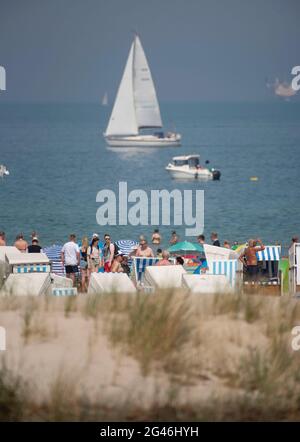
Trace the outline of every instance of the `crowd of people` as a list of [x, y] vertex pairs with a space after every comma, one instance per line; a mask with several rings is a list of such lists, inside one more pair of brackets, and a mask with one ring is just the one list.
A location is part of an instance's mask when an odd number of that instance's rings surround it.
[[[175, 262], [170, 259], [170, 253], [166, 250], [161, 249], [162, 238], [159, 229], [155, 228], [151, 237], [152, 246], [149, 245], [145, 236], [141, 235], [137, 246], [133, 247], [132, 252], [127, 255], [121, 252], [117, 244], [111, 240], [111, 236], [105, 233], [102, 244], [98, 234], [95, 232], [90, 240], [87, 236], [83, 237], [79, 247], [75, 233], [71, 234], [68, 241], [63, 246], [61, 252], [61, 259], [67, 277], [72, 279], [74, 283], [80, 268], [82, 290], [86, 291], [90, 275], [94, 272], [113, 272], [130, 274], [130, 266], [127, 260], [134, 256], [149, 258], [156, 257], [160, 258], [156, 265], [160, 266], [171, 265]], [[245, 272], [249, 280], [256, 281], [258, 274], [258, 263], [256, 253], [265, 249], [265, 247], [260, 239], [249, 239], [246, 245], [240, 254], [239, 259], [243, 264]], [[22, 253], [40, 253], [42, 249], [39, 240], [37, 232], [33, 231], [31, 234], [31, 242], [29, 245], [22, 233], [18, 234], [13, 245]], [[217, 247], [221, 247], [221, 243], [216, 232], [212, 232], [210, 236], [211, 244]], [[168, 242], [170, 246], [177, 244], [180, 240], [179, 236], [174, 229]], [[238, 243], [234, 242], [231, 246], [230, 241], [224, 240], [222, 247], [229, 249], [234, 250], [238, 247]], [[6, 246], [6, 241], [5, 232], [0, 231], [0, 246]], [[202, 234], [197, 237], [198, 244], [202, 245], [206, 244], [205, 236]], [[205, 257], [199, 268], [203, 273], [208, 269]], [[184, 260], [181, 256], [177, 256], [175, 260], [176, 265], [184, 265]], [[292, 243], [299, 243], [299, 237], [292, 237]]]

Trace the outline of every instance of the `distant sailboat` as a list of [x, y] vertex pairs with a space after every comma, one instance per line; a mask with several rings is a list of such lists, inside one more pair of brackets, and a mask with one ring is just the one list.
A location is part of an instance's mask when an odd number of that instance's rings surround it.
[[108, 95], [106, 91], [102, 99], [102, 106], [107, 106], [108, 104]]
[[[135, 35], [129, 54], [125, 68], [108, 125], [104, 136], [108, 145], [129, 147], [133, 146], [150, 147], [154, 146], [158, 147], [180, 145], [181, 137], [178, 133], [170, 133], [164, 134], [161, 130], [163, 126], [161, 118], [160, 110], [154, 85], [151, 74], [143, 48], [140, 41], [139, 37]], [[159, 132], [152, 134], [142, 134], [138, 131], [142, 129], [160, 129]]]

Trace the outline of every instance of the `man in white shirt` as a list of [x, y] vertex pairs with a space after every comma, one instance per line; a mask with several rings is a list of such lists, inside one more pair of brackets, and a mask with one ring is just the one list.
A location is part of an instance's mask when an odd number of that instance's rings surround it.
[[62, 249], [61, 253], [61, 257], [62, 263], [65, 267], [66, 275], [67, 277], [72, 279], [74, 286], [75, 280], [75, 274], [78, 273], [78, 266], [80, 263], [80, 250], [78, 246], [75, 241], [76, 241], [76, 234], [71, 234], [69, 238], [69, 242], [65, 243]]

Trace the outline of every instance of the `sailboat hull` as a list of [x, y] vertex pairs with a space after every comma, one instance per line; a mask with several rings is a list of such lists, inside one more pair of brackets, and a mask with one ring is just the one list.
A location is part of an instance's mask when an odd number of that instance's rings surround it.
[[180, 135], [176, 134], [172, 134], [172, 136], [160, 137], [153, 135], [149, 135], [125, 136], [121, 137], [111, 136], [104, 136], [106, 141], [109, 146], [116, 147], [158, 147], [181, 146], [181, 139]]

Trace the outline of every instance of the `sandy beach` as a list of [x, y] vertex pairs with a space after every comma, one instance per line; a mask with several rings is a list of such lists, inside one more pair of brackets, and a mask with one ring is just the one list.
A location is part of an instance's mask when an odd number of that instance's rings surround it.
[[199, 297], [180, 292], [166, 291], [151, 296], [116, 294], [98, 296], [84, 295], [64, 299], [51, 297], [27, 298], [1, 297], [0, 302], [0, 322], [7, 330], [7, 350], [1, 353], [1, 377], [0, 416], [1, 420], [164, 420], [264, 420], [268, 419], [291, 420], [299, 417], [298, 403], [300, 395], [298, 368], [300, 355], [291, 348], [291, 329], [300, 317], [300, 304], [291, 299], [230, 295]]

